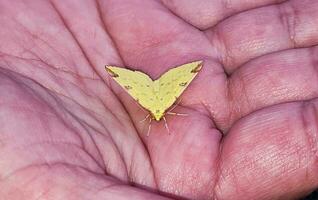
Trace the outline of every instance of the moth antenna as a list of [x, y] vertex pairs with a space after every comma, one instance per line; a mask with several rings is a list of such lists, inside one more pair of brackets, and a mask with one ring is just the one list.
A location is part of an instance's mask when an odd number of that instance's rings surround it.
[[167, 128], [168, 134], [170, 134], [170, 131], [168, 126], [167, 121], [165, 117], [163, 117], [165, 125], [166, 130]]
[[152, 118], [150, 116], [150, 119], [147, 133], [147, 138], [150, 134], [151, 126]]
[[184, 116], [188, 116], [188, 114], [184, 113], [180, 113], [170, 112], [165, 113], [171, 115]]
[[149, 113], [144, 119], [139, 121], [139, 123], [143, 123], [146, 119], [147, 120], [150, 115]]

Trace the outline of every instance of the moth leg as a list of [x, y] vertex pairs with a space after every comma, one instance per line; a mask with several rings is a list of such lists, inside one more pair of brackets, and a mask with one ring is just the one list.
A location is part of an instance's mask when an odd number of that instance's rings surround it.
[[173, 107], [167, 111], [169, 112], [176, 108], [179, 104], [181, 102], [181, 98], [178, 98], [180, 99], [176, 99], [178, 100], [174, 106], [173, 104]]
[[150, 134], [151, 126], [152, 118], [150, 116], [150, 119], [147, 133], [147, 138]]
[[165, 125], [166, 130], [167, 128], [168, 134], [170, 134], [170, 131], [168, 126], [167, 121], [165, 117], [163, 117]]
[[181, 116], [188, 116], [188, 114], [183, 113], [179, 113], [171, 112], [172, 110], [176, 108], [181, 101], [181, 99], [182, 98], [178, 99], [178, 101], [172, 108], [167, 111], [167, 114]]
[[188, 114], [184, 113], [180, 113], [170, 112], [165, 113], [171, 115], [184, 116], [188, 116]]
[[144, 119], [139, 121], [139, 123], [141, 123], [148, 119], [150, 116], [150, 114], [148, 114]]

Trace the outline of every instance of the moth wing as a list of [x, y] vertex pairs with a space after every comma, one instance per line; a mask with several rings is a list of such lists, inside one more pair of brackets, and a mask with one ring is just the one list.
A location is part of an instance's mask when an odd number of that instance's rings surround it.
[[188, 86], [202, 68], [202, 61], [196, 61], [194, 62], [188, 63], [169, 70], [158, 79], [159, 83], [159, 93], [161, 102], [161, 106], [166, 110], [173, 105], [176, 100], [183, 92]]
[[139, 71], [135, 71], [126, 69], [124, 68], [112, 66], [105, 66], [106, 70], [115, 81], [133, 97], [140, 105], [148, 110], [152, 109], [153, 103], [152, 97], [153, 95], [153, 82], [151, 78], [147, 75]]

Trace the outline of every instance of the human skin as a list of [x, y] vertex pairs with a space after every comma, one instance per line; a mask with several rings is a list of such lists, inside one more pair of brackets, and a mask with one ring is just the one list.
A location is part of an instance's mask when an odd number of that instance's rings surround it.
[[[229, 1], [213, 0], [109, 0], [101, 1], [77, 0], [53, 1], [33, 0], [0, 0], [0, 199], [12, 200], [59, 199], [75, 200], [128, 199], [165, 199], [174, 198], [226, 200], [231, 199], [296, 199], [309, 193], [318, 186], [318, 48], [318, 0], [293, 0], [288, 1], [270, 0], [235, 0]], [[171, 134], [167, 133], [163, 122], [152, 122], [150, 136], [146, 137], [148, 123], [138, 123], [148, 114], [105, 72], [104, 65], [114, 65], [140, 70], [155, 78], [171, 68], [195, 60], [204, 60], [204, 67], [182, 96], [180, 102], [174, 111], [188, 116], [166, 116]]]

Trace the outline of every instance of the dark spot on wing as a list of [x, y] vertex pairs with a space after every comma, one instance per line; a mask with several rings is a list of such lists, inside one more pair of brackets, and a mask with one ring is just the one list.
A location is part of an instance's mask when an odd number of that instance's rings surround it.
[[203, 64], [202, 63], [201, 61], [195, 68], [191, 70], [191, 73], [198, 73], [201, 69]]
[[109, 75], [114, 78], [115, 78], [120, 76], [111, 70], [112, 69], [107, 68], [107, 66], [105, 66], [105, 68]]
[[159, 113], [160, 111], [161, 110], [156, 110], [156, 113]]
[[132, 87], [128, 85], [126, 86], [124, 86], [126, 90], [128, 90], [132, 89]]
[[187, 85], [187, 82], [183, 82], [178, 85], [182, 87], [183, 87]]
[[146, 87], [150, 87], [151, 86], [147, 84]]

